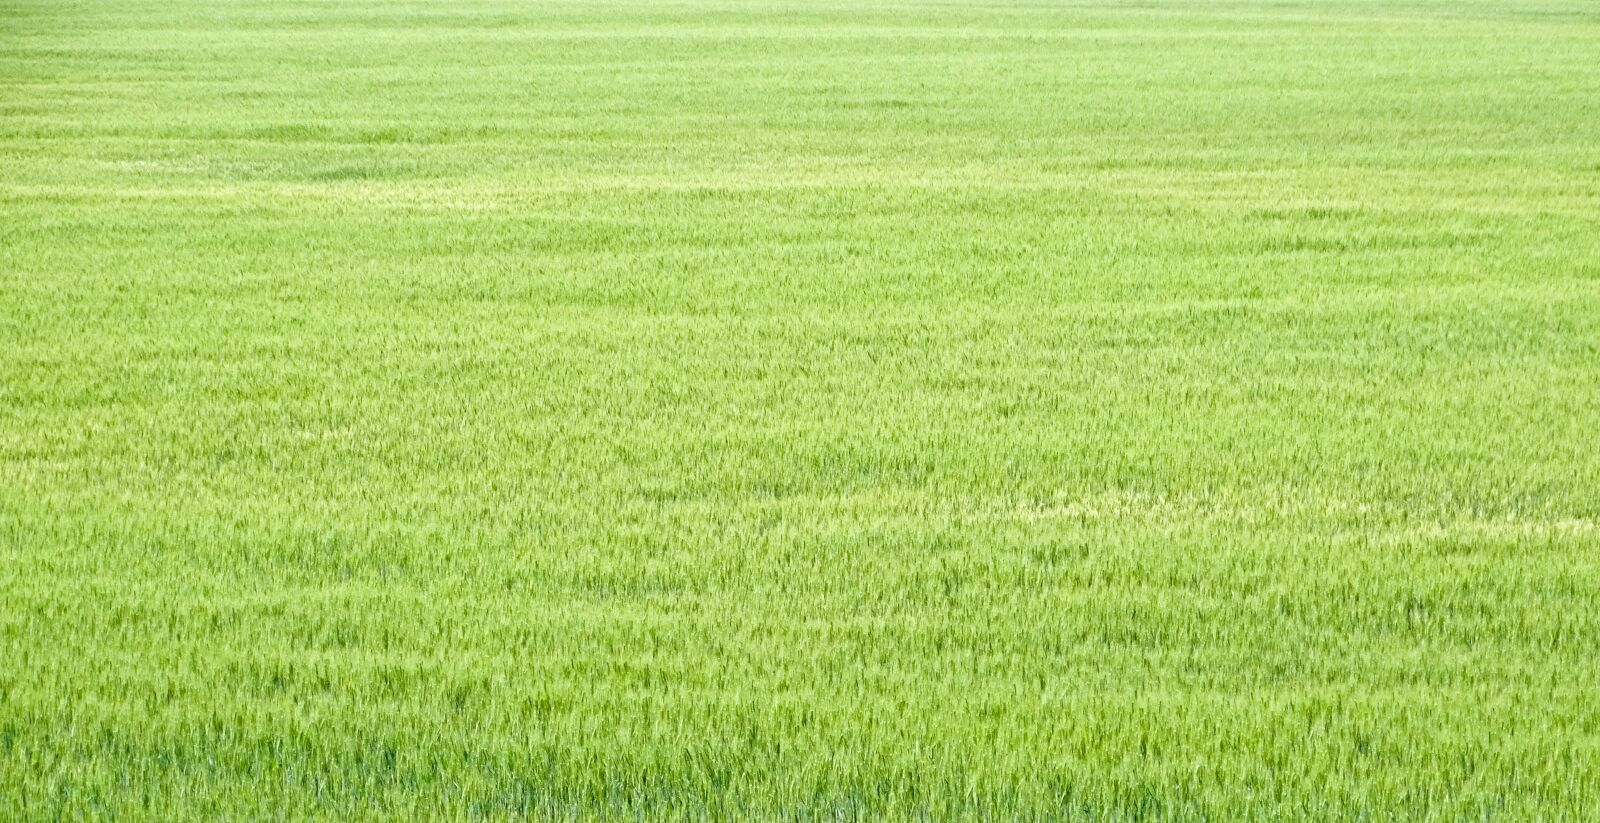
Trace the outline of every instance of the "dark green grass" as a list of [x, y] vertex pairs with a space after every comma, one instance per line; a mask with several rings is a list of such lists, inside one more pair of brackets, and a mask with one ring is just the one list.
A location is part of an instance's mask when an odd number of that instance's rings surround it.
[[1600, 810], [1600, 11], [1584, 2], [727, 3], [5, 2], [0, 2], [0, 819], [384, 818], [922, 820], [1594, 820]]

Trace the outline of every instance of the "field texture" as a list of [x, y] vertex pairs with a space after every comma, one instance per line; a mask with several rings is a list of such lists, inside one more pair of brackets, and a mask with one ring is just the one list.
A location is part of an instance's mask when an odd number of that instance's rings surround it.
[[410, 2], [0, 0], [0, 819], [489, 818], [571, 820], [1593, 821], [1600, 818], [1600, 6], [1577, 0], [1410, 2]]

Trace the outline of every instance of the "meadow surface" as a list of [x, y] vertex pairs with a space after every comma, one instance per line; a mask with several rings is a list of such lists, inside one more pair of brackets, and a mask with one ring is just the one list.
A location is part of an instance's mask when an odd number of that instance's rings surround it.
[[198, 0], [0, 0], [0, 819], [426, 819], [638, 820], [1589, 821], [1600, 819], [1600, 6], [1579, 0], [1066, 2]]

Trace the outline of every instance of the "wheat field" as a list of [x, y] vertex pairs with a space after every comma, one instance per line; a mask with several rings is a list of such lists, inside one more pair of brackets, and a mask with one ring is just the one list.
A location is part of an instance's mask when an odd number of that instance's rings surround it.
[[1589, 821], [1600, 819], [1600, 7], [1575, 0], [1218, 0], [1212, 1], [470, 0], [0, 0], [0, 817], [8, 820]]

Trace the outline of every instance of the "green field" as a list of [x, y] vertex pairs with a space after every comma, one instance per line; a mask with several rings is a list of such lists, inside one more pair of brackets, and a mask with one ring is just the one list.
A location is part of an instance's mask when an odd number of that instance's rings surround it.
[[0, 0], [0, 820], [396, 819], [922, 821], [1591, 821], [1600, 819], [1600, 5], [1578, 0], [666, 1]]

